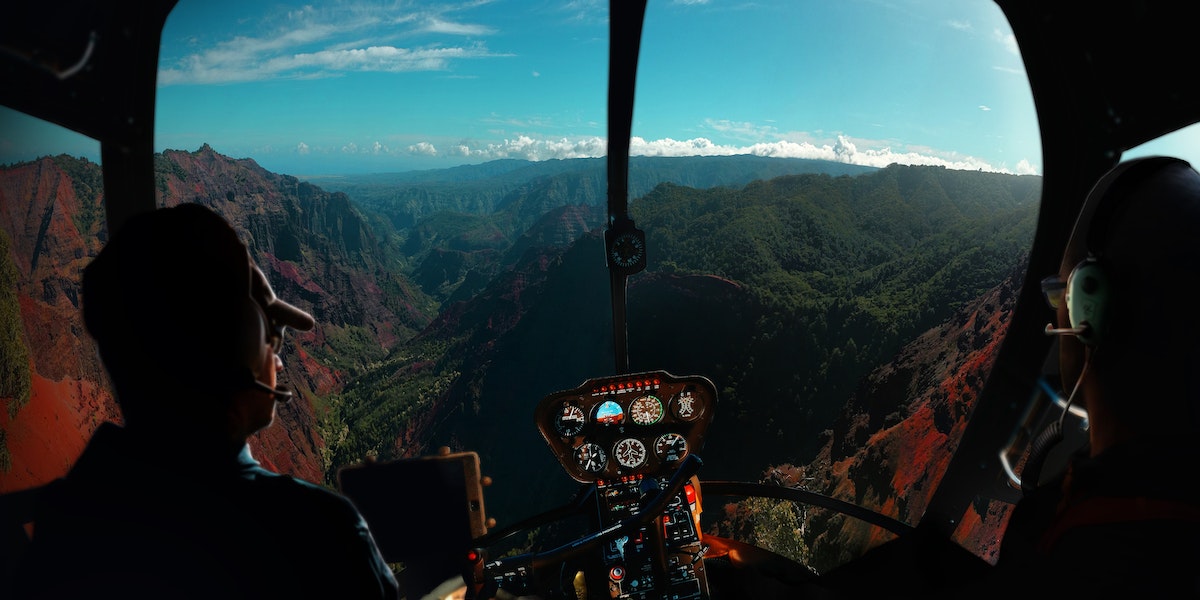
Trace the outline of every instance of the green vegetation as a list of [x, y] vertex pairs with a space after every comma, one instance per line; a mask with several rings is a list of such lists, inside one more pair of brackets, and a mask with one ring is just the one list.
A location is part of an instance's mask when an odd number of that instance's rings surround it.
[[[1033, 236], [1041, 178], [896, 165], [854, 176], [808, 173], [752, 182], [742, 187], [693, 188], [665, 182], [632, 203], [633, 217], [648, 236], [649, 272], [634, 279], [653, 279], [656, 273], [715, 275], [733, 282], [731, 297], [713, 301], [689, 296], [640, 297], [630, 307], [630, 354], [639, 367], [709, 375], [722, 391], [717, 419], [721, 432], [706, 443], [706, 468], [753, 479], [770, 463], [806, 463], [862, 378], [909, 342], [997, 284], [1020, 263]], [[346, 431], [336, 442], [331, 464], [374, 453], [383, 458], [409, 449], [395, 446], [439, 439], [470, 439], [470, 448], [490, 457], [512, 455], [516, 436], [529, 433], [528, 408], [545, 391], [521, 380], [530, 373], [551, 373], [566, 380], [544, 385], [575, 385], [583, 377], [601, 375], [592, 359], [607, 342], [603, 317], [607, 283], [601, 275], [558, 288], [537, 286], [566, 272], [590, 272], [600, 252], [591, 249], [548, 260], [543, 268], [517, 274], [500, 267], [490, 285], [460, 308], [443, 305], [445, 323], [397, 349], [340, 395], [330, 428]], [[406, 247], [420, 253], [469, 232], [484, 232], [528, 207], [551, 204], [526, 192], [510, 212], [461, 217], [444, 214], [422, 221], [424, 243]], [[570, 325], [548, 316], [565, 310], [575, 315]], [[427, 407], [436, 405], [444, 422], [430, 423]], [[546, 178], [547, 189], [567, 189], [559, 179]], [[479, 236], [472, 235], [470, 248], [480, 249]], [[774, 543], [786, 548], [782, 533]], [[416, 227], [398, 233], [413, 236]], [[489, 256], [476, 251], [477, 262]]]
[[[998, 284], [1021, 260], [1032, 238], [1041, 183], [1039, 178], [947, 170], [942, 168], [894, 166], [857, 177], [804, 174], [751, 183], [743, 188], [698, 190], [665, 183], [633, 205], [634, 218], [647, 233], [650, 269], [663, 262], [674, 273], [714, 274], [739, 283], [752, 300], [745, 307], [744, 338], [735, 341], [741, 355], [722, 362], [727, 414], [741, 421], [734, 428], [768, 428], [755, 457], [737, 456], [738, 461], [805, 461], [816, 448], [818, 434], [834, 417], [862, 377], [897, 353], [903, 344], [952, 315], [956, 309]], [[727, 451], [739, 454], [735, 444]]]
[[352, 377], [377, 365], [386, 355], [386, 350], [382, 348], [371, 331], [362, 326], [346, 325], [342, 326], [331, 323], [321, 325], [326, 342], [325, 346], [314, 346], [306, 349], [327, 366], [347, 373]]
[[742, 503], [753, 529], [753, 539], [743, 541], [754, 544], [805, 565], [812, 564], [811, 551], [804, 540], [806, 515], [801, 512], [805, 509], [795, 503], [767, 498], [748, 498]]
[[[11, 242], [5, 230], [0, 229], [0, 398], [5, 399], [9, 418], [14, 417], [19, 409], [29, 401], [31, 390], [31, 375], [29, 365], [29, 350], [24, 337], [23, 322], [16, 293], [18, 278], [18, 272], [11, 258]], [[4, 440], [0, 437], [0, 462], [6, 462], [8, 455]]]
[[75, 158], [65, 154], [52, 157], [55, 164], [66, 173], [72, 184], [78, 204], [74, 217], [74, 225], [81, 236], [87, 238], [93, 235], [102, 222], [102, 207], [101, 200], [103, 189], [103, 175], [99, 166], [83, 158]]
[[396, 354], [358, 378], [341, 393], [329, 399], [327, 412], [321, 416], [322, 435], [326, 442], [327, 484], [335, 485], [336, 469], [342, 466], [360, 462], [366, 458], [384, 460], [405, 456], [406, 451], [423, 452], [424, 448], [407, 448], [399, 446], [397, 437], [427, 414], [434, 401], [442, 397], [459, 376], [454, 359], [447, 351], [449, 344], [442, 342], [411, 344], [405, 354]]

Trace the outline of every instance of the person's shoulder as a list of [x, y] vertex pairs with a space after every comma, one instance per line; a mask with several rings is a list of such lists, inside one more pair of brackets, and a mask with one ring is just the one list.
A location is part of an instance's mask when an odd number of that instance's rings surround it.
[[293, 476], [260, 469], [256, 475], [255, 484], [261, 493], [275, 503], [281, 510], [291, 512], [319, 512], [323, 514], [339, 514], [348, 519], [360, 520], [358, 511], [349, 499], [332, 489]]

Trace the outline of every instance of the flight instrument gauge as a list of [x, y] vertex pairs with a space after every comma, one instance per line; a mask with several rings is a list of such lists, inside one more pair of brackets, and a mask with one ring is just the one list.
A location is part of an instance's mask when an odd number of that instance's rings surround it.
[[610, 251], [610, 257], [613, 263], [622, 268], [634, 268], [644, 260], [645, 240], [634, 232], [625, 232], [615, 238]]
[[611, 400], [607, 400], [598, 406], [595, 413], [595, 418], [596, 422], [604, 425], [618, 425], [622, 423], [625, 416], [624, 411], [619, 404]]
[[576, 462], [585, 472], [592, 473], [602, 472], [607, 464], [607, 457], [604, 451], [598, 444], [588, 442], [574, 449], [574, 457]]
[[678, 461], [685, 457], [688, 451], [688, 447], [686, 439], [682, 435], [672, 432], [660, 435], [655, 442], [655, 452], [659, 459], [667, 463]]
[[660, 421], [664, 413], [664, 409], [662, 403], [656, 396], [650, 395], [646, 395], [636, 399], [630, 404], [629, 411], [631, 420], [638, 425], [652, 425]]
[[554, 423], [556, 431], [563, 437], [571, 437], [579, 434], [583, 429], [586, 424], [587, 418], [583, 411], [578, 405], [568, 402], [564, 402], [561, 411], [557, 413]]
[[677, 418], [684, 421], [691, 421], [697, 418], [700, 414], [700, 406], [697, 404], [695, 396], [689, 391], [683, 391], [671, 399], [670, 404], [672, 414]]
[[635, 469], [641, 466], [645, 463], [647, 456], [647, 450], [644, 444], [640, 440], [633, 438], [626, 438], [618, 441], [614, 449], [614, 454], [620, 466], [630, 469]]

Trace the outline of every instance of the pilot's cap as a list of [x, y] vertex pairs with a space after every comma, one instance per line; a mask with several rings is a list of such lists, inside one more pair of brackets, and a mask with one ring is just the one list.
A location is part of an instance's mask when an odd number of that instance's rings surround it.
[[273, 291], [263, 272], [246, 254], [251, 266], [251, 283], [250, 294], [263, 310], [271, 322], [287, 326], [300, 331], [307, 331], [312, 329], [315, 324], [313, 317], [308, 313], [278, 298]]
[[242, 378], [251, 353], [262, 349], [263, 338], [251, 339], [263, 329], [257, 324], [248, 327], [247, 316], [256, 302], [272, 327], [288, 326], [305, 331], [315, 326], [310, 314], [278, 298], [227, 220], [201, 204], [183, 204], [135, 215], [116, 234], [84, 271], [82, 307], [86, 328], [99, 345], [110, 370], [145, 373], [147, 369], [158, 369], [176, 381], [192, 381], [199, 377], [213, 379], [213, 385]]

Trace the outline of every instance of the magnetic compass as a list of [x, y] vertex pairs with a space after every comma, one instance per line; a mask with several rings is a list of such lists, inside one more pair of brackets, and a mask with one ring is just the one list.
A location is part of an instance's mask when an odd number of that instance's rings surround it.
[[610, 266], [628, 274], [635, 273], [645, 268], [646, 263], [646, 241], [644, 231], [634, 228], [618, 231], [609, 230], [606, 234], [606, 242], [607, 255]]

